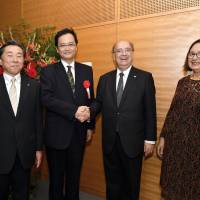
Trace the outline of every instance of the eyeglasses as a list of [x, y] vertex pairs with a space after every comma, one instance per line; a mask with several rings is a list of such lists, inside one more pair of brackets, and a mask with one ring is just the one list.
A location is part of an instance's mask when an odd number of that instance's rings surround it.
[[57, 47], [62, 48], [67, 48], [65, 47], [72, 48], [76, 46], [77, 45], [73, 42], [65, 44], [61, 44]]
[[196, 53], [194, 52], [189, 52], [188, 57], [190, 59], [194, 58], [195, 54], [197, 58], [200, 58], [200, 51]]
[[118, 48], [120, 49], [115, 49], [113, 53], [120, 54], [124, 54], [122, 53], [126, 54], [130, 54], [133, 50], [132, 48], [124, 48], [126, 49]]

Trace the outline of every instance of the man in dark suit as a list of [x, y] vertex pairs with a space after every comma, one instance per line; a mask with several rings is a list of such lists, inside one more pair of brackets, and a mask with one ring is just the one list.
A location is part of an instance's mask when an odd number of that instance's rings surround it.
[[[46, 108], [45, 133], [45, 140], [50, 182], [49, 187], [49, 200], [79, 200], [79, 183], [81, 166], [86, 142], [90, 140], [92, 135], [92, 130], [94, 127], [94, 121], [81, 123], [84, 118], [88, 118], [89, 112], [88, 108], [85, 105], [89, 106], [94, 96], [93, 87], [93, 73], [91, 67], [77, 62], [75, 61], [75, 57], [77, 50], [77, 46], [78, 40], [75, 32], [71, 29], [66, 28], [58, 32], [55, 37], [55, 44], [57, 48], [57, 51], [61, 58], [61, 61], [55, 64], [50, 65], [41, 72], [41, 97], [43, 104]], [[65, 191], [62, 190], [65, 185]]]
[[8, 200], [9, 189], [11, 185], [12, 198], [15, 200], [27, 200], [29, 195], [29, 186], [31, 166], [35, 163], [37, 168], [39, 167], [42, 159], [42, 120], [39, 91], [39, 84], [36, 80], [31, 79], [21, 72], [24, 64], [23, 49], [16, 41], [9, 41], [0, 48], [0, 65], [2, 65], [4, 71], [0, 78], [0, 138], [0, 200]]
[[143, 155], [147, 158], [152, 154], [156, 138], [156, 114], [155, 91], [154, 82], [151, 74], [136, 68], [132, 65], [133, 59], [133, 44], [128, 41], [118, 41], [113, 47], [113, 57], [118, 69], [101, 76], [98, 84], [96, 101], [90, 107], [92, 119], [98, 112], [102, 111], [102, 139], [104, 164], [106, 180], [106, 190], [107, 200], [139, 200], [140, 181]]

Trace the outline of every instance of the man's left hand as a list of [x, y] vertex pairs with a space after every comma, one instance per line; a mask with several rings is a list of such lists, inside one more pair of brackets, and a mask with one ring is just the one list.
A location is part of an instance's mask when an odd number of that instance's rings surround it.
[[35, 165], [37, 169], [38, 168], [39, 168], [41, 164], [43, 155], [42, 151], [36, 151]]
[[92, 140], [93, 130], [92, 129], [88, 129], [87, 132], [86, 141], [87, 143], [91, 141]]
[[144, 154], [145, 158], [151, 157], [153, 154], [155, 144], [144, 143]]

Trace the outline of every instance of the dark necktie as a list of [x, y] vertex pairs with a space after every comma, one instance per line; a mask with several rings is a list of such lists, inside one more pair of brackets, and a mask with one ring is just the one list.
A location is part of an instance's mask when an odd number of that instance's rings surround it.
[[119, 107], [120, 102], [122, 97], [123, 91], [123, 77], [124, 75], [122, 71], [119, 75], [120, 77], [118, 83], [117, 90], [116, 94], [117, 92], [117, 106]]
[[70, 85], [74, 94], [75, 91], [75, 85], [73, 76], [71, 70], [71, 66], [67, 66], [68, 69], [67, 74]]

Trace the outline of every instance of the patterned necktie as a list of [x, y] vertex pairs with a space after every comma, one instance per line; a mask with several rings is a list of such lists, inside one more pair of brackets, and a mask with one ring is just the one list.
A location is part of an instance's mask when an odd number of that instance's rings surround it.
[[16, 116], [18, 106], [17, 91], [15, 84], [16, 80], [15, 78], [12, 78], [11, 82], [11, 86], [9, 92], [9, 96], [12, 107], [15, 115]]
[[124, 75], [122, 71], [119, 75], [120, 77], [118, 83], [117, 90], [116, 94], [117, 92], [117, 106], [119, 107], [120, 102], [122, 97], [123, 91], [123, 77]]
[[71, 66], [67, 66], [68, 68], [67, 74], [70, 85], [74, 94], [75, 91], [75, 85], [73, 75], [71, 71]]

